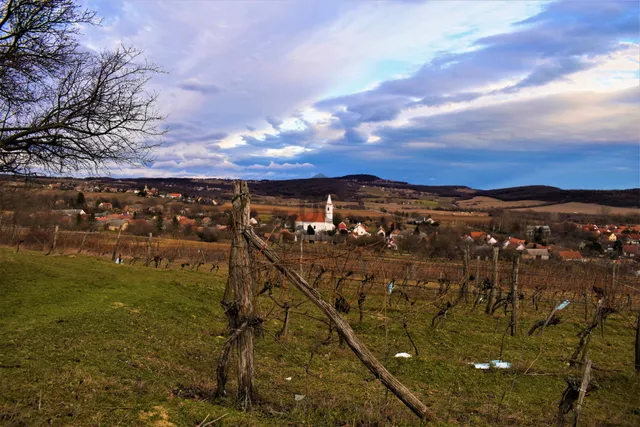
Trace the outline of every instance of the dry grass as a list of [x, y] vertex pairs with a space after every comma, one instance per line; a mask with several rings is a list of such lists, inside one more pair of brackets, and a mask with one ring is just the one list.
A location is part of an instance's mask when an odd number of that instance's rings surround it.
[[537, 206], [545, 204], [547, 202], [532, 200], [506, 201], [484, 196], [478, 196], [465, 200], [461, 200], [457, 203], [461, 208], [474, 210], [481, 209], [487, 209], [506, 208], [504, 209]]

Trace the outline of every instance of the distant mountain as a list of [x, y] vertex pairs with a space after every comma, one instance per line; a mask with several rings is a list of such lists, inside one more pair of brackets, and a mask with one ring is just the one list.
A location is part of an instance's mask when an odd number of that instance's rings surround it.
[[532, 200], [538, 200], [553, 203], [566, 203], [571, 202], [592, 203], [618, 207], [640, 207], [640, 188], [620, 190], [566, 190], [555, 187], [547, 186], [524, 186], [518, 187], [478, 191], [473, 195], [491, 197], [505, 201]]
[[328, 178], [328, 177], [321, 173], [319, 173], [317, 174], [313, 176], [312, 175], [312, 179], [321, 178]]
[[379, 181], [382, 179], [374, 175], [366, 174], [350, 174], [352, 175], [347, 175], [340, 177], [336, 178], [342, 180], [349, 180], [363, 182], [370, 182]]

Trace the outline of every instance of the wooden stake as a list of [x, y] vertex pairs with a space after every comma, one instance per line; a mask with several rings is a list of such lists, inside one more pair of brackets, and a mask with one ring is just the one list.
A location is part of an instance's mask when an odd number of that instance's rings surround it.
[[113, 249], [112, 256], [112, 261], [115, 261], [116, 259], [117, 251], [119, 246], [119, 242], [123, 226], [122, 228], [122, 225], [119, 229], [115, 244]]
[[589, 301], [587, 287], [585, 283], [584, 296], [584, 320], [585, 322], [588, 321]]
[[55, 228], [53, 240], [50, 248], [46, 255], [52, 254], [55, 249], [57, 242], [59, 231], [59, 226], [57, 225], [56, 224]]
[[152, 240], [153, 236], [152, 232], [150, 232], [148, 238], [147, 247], [147, 251], [146, 266], [148, 267], [150, 265], [152, 252]]
[[575, 411], [574, 427], [578, 427], [579, 418], [582, 408], [583, 403], [587, 392], [590, 379], [590, 374], [592, 363], [591, 359], [587, 359], [585, 363], [584, 368], [583, 375], [579, 392], [578, 402]]
[[460, 292], [460, 298], [464, 297], [466, 303], [468, 298], [468, 292], [469, 270], [469, 247], [466, 245], [463, 249], [463, 275], [461, 287]]
[[492, 286], [490, 290], [488, 299], [485, 311], [488, 314], [493, 314], [493, 309], [496, 288], [498, 287], [498, 268], [499, 248], [494, 246], [493, 251], [493, 265]]
[[539, 332], [539, 335], [541, 335], [546, 327], [547, 327], [549, 323], [558, 309], [558, 308], [562, 302], [557, 304], [556, 304], [554, 308], [546, 319]]
[[636, 330], [635, 351], [635, 369], [637, 374], [640, 374], [640, 310], [638, 313]]
[[87, 230], [84, 234], [84, 235], [78, 250], [77, 253], [78, 254], [80, 254], [86, 241], [87, 237], [89, 233], [89, 230]]
[[511, 332], [511, 336], [515, 336], [517, 329], [517, 323], [519, 303], [518, 284], [518, 274], [520, 258], [520, 253], [517, 253], [514, 259], [513, 265], [512, 276], [512, 299]]

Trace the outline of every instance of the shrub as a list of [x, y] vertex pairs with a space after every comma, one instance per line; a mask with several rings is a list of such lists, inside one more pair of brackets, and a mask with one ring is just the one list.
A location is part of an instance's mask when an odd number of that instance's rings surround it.
[[208, 242], [215, 242], [219, 241], [220, 238], [218, 234], [214, 229], [210, 228], [203, 228], [196, 233], [198, 237], [201, 241]]

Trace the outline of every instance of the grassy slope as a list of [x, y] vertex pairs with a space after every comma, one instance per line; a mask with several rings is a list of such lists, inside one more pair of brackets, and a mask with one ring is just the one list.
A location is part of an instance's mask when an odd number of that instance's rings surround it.
[[[246, 415], [233, 409], [231, 397], [214, 404], [201, 399], [174, 397], [172, 390], [198, 388], [202, 398], [214, 389], [215, 365], [225, 324], [218, 302], [223, 292], [224, 274], [156, 270], [135, 266], [117, 266], [105, 260], [88, 257], [46, 257], [36, 252], [16, 253], [0, 247], [0, 424], [22, 425], [90, 425], [196, 425], [209, 414], [209, 420], [227, 414], [220, 422], [227, 425], [368, 424], [412, 424], [415, 418], [391, 395], [385, 410], [385, 394], [381, 385], [366, 371], [348, 349], [339, 349], [336, 344], [322, 347], [314, 357], [307, 391], [303, 367], [313, 343], [326, 336], [326, 325], [294, 314], [287, 344], [275, 343], [273, 336], [282, 324], [272, 316], [265, 324], [265, 337], [257, 341], [257, 384], [262, 400], [256, 411]], [[444, 328], [433, 331], [428, 327], [434, 306], [417, 304], [408, 323], [420, 350], [420, 357], [388, 360], [387, 367], [437, 413], [440, 424], [494, 425], [498, 402], [507, 390], [501, 413], [500, 424], [538, 425], [552, 423], [568, 370], [562, 360], [575, 348], [580, 311], [567, 313], [573, 320], [549, 329], [543, 337], [514, 339], [506, 337], [504, 357], [522, 372], [537, 357], [541, 342], [544, 350], [529, 372], [546, 375], [521, 376], [513, 383], [513, 372], [483, 372], [472, 369], [467, 363], [497, 358], [506, 319], [496, 320], [458, 310], [449, 317]], [[592, 341], [591, 356], [596, 364], [616, 371], [593, 374], [602, 389], [587, 397], [583, 421], [595, 425], [640, 425], [640, 380], [633, 373], [633, 329], [620, 316], [613, 316], [606, 324], [604, 340], [598, 332]], [[365, 323], [354, 327], [380, 358], [384, 357], [384, 336], [381, 317], [375, 315], [382, 301], [370, 296]], [[398, 320], [403, 303], [397, 301], [390, 313], [390, 353], [412, 350]], [[319, 316], [308, 304], [296, 310]], [[294, 393], [309, 394], [301, 403], [294, 402]], [[522, 326], [540, 314], [527, 313]], [[278, 289], [279, 297], [298, 293]], [[354, 325], [357, 321], [356, 309], [348, 316]], [[272, 305], [263, 299], [264, 312]]]

